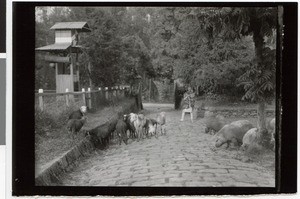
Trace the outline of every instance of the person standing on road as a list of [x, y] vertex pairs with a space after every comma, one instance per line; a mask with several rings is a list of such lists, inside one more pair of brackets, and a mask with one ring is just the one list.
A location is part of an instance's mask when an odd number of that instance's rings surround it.
[[190, 113], [192, 123], [193, 121], [193, 112], [195, 101], [195, 94], [191, 86], [189, 86], [187, 91], [184, 94], [183, 100], [184, 102], [182, 113], [181, 120], [179, 121], [183, 121], [184, 119], [185, 113]]

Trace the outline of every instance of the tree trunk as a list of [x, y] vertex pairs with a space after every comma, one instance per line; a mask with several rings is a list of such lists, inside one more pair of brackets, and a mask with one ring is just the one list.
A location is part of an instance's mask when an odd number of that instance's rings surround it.
[[264, 41], [263, 36], [259, 33], [261, 32], [254, 32], [253, 36], [253, 40], [255, 45], [255, 55], [257, 60], [258, 68], [261, 68], [262, 66], [262, 52], [264, 45]]
[[149, 104], [151, 100], [151, 77], [149, 80]]
[[265, 108], [265, 103], [264, 101], [260, 101], [258, 104], [257, 110], [258, 122], [257, 120], [258, 129], [262, 130], [266, 129], [266, 123]]
[[[253, 32], [253, 39], [255, 46], [255, 54], [257, 61], [257, 67], [259, 71], [263, 71], [263, 67], [262, 62], [263, 56], [262, 52], [264, 47], [264, 40], [260, 30], [261, 24], [259, 21], [256, 21], [257, 25], [255, 26], [257, 27]], [[262, 99], [258, 99], [258, 105], [257, 109], [258, 121], [257, 120], [258, 127], [260, 134], [262, 137], [262, 141], [263, 143], [266, 137], [267, 137], [266, 124], [265, 102], [265, 100], [261, 98]]]
[[271, 132], [270, 134], [268, 131], [266, 125], [266, 120], [265, 107], [265, 103], [264, 101], [260, 101], [258, 104], [258, 111], [257, 109], [258, 116], [258, 120], [257, 122], [259, 135], [260, 137], [260, 144], [265, 147], [268, 148], [272, 148], [273, 146], [271, 142], [272, 138]]
[[179, 109], [180, 99], [178, 95], [178, 90], [176, 82], [174, 85], [174, 103], [175, 101], [174, 106], [175, 110]]
[[139, 95], [138, 93], [139, 101], [139, 106], [141, 110], [143, 110], [142, 97], [142, 87], [141, 82], [139, 83], [141, 86], [139, 86]]
[[180, 109], [182, 98], [182, 94], [183, 94], [181, 90], [183, 89], [180, 86], [179, 84], [178, 86], [178, 82], [175, 82], [174, 85], [174, 107], [176, 110]]

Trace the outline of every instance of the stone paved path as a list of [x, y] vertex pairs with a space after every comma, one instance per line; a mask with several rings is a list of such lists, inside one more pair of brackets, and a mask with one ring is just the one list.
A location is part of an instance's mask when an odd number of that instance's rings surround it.
[[167, 135], [145, 139], [139, 142], [130, 140], [128, 145], [123, 144], [120, 146], [116, 144], [104, 151], [97, 151], [89, 157], [85, 159], [71, 172], [67, 174], [62, 182], [63, 185], [76, 186], [198, 186], [212, 187], [227, 186], [252, 186], [275, 187], [275, 175], [274, 171], [253, 163], [246, 163], [234, 158], [239, 152], [235, 150], [217, 149], [213, 148], [213, 135], [204, 134], [204, 126], [201, 119], [191, 123], [187, 114], [185, 122], [179, 122], [181, 111], [175, 111], [169, 107], [151, 106], [144, 105], [145, 110], [149, 110], [147, 116], [155, 118], [156, 114], [162, 110], [167, 112]]

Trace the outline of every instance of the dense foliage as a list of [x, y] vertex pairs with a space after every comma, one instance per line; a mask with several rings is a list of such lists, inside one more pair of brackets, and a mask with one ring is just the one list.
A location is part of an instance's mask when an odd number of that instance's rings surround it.
[[[144, 82], [148, 82], [149, 78], [159, 82], [170, 82], [178, 78], [183, 78], [185, 83], [200, 87], [201, 91], [207, 94], [223, 94], [230, 95], [234, 94], [241, 99], [257, 101], [274, 96], [275, 82], [275, 52], [274, 48], [275, 36], [276, 9], [270, 8], [221, 8], [206, 7], [202, 8], [184, 7], [89, 7], [69, 7], [71, 8], [61, 7], [52, 8], [38, 7], [36, 13], [37, 17], [36, 24], [36, 47], [53, 43], [54, 32], [48, 30], [55, 22], [66, 21], [87, 21], [92, 31], [81, 35], [80, 42], [85, 48], [79, 59], [81, 79], [85, 86], [90, 84], [89, 77], [93, 86], [112, 86], [118, 84], [131, 84], [138, 75], [142, 77]], [[38, 87], [44, 87], [47, 82], [49, 87], [54, 87], [50, 79], [46, 80], [38, 73], [48, 65], [37, 57], [36, 63], [37, 73], [37, 83]], [[266, 44], [273, 47], [268, 48]]]

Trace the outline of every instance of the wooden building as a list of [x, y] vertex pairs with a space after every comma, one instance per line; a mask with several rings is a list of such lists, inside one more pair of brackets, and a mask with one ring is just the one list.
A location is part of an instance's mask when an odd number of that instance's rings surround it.
[[49, 65], [55, 67], [56, 81], [56, 92], [65, 92], [67, 88], [71, 92], [75, 91], [79, 91], [80, 87], [79, 74], [79, 68], [77, 63], [78, 59], [78, 55], [81, 51], [81, 47], [78, 43], [78, 34], [82, 32], [89, 32], [91, 31], [87, 23], [88, 22], [60, 22], [49, 28], [55, 30], [55, 43], [53, 44], [37, 48], [36, 47], [36, 51], [40, 51], [47, 52], [44, 57], [45, 61], [49, 62]]

